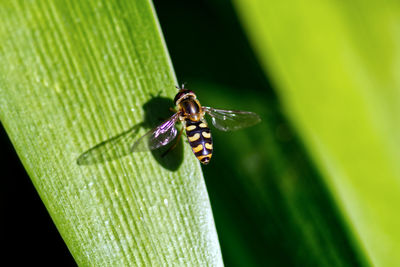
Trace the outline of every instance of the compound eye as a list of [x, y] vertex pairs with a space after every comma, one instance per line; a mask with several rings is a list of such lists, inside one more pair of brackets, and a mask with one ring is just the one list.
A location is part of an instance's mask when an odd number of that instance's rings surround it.
[[183, 92], [179, 92], [176, 96], [175, 95], [174, 102], [176, 106], [178, 100], [181, 99], [184, 94]]
[[190, 90], [185, 89], [181, 89], [183, 90], [180, 90], [177, 94], [174, 99], [174, 103], [177, 104], [177, 103], [180, 99], [184, 99], [187, 94], [187, 96], [192, 95], [194, 95], [194, 92]]

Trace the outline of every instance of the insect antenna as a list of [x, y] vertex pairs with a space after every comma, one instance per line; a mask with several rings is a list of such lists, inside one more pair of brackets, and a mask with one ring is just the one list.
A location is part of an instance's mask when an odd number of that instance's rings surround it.
[[179, 85], [174, 86], [179, 90], [185, 89], [185, 83], [182, 83], [181, 87], [179, 87]]

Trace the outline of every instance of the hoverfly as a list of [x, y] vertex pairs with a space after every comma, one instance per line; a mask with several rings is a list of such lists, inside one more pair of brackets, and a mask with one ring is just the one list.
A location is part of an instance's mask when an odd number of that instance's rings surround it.
[[157, 127], [149, 131], [134, 143], [131, 150], [133, 152], [141, 150], [143, 142], [147, 141], [148, 149], [154, 150], [170, 143], [178, 134], [175, 124], [180, 121], [184, 126], [177, 137], [181, 136], [183, 129], [185, 129], [188, 140], [193, 152], [199, 161], [204, 164], [208, 164], [211, 158], [213, 150], [213, 144], [210, 130], [205, 119], [205, 114], [211, 115], [212, 124], [218, 129], [224, 131], [231, 131], [236, 130], [254, 125], [261, 121], [260, 117], [255, 113], [246, 111], [224, 110], [201, 106], [194, 92], [187, 89], [182, 84], [182, 88], [176, 87], [179, 91], [174, 98], [174, 102], [178, 110], [176, 113]]

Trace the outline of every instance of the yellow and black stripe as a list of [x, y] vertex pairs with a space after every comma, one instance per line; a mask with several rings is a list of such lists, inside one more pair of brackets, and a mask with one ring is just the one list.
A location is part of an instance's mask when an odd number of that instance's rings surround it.
[[192, 148], [193, 152], [199, 161], [204, 164], [208, 164], [211, 158], [213, 149], [213, 144], [211, 135], [210, 130], [205, 120], [196, 121], [192, 121], [188, 119], [186, 121], [186, 132], [188, 140]]

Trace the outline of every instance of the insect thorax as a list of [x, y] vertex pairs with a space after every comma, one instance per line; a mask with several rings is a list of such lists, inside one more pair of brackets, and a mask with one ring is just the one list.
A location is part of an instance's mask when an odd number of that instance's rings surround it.
[[183, 119], [188, 119], [192, 121], [199, 121], [203, 118], [204, 114], [204, 113], [198, 100], [193, 98], [189, 98], [189, 99], [183, 101], [179, 103], [179, 108], [181, 112], [181, 117], [182, 115]]

